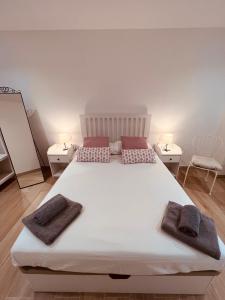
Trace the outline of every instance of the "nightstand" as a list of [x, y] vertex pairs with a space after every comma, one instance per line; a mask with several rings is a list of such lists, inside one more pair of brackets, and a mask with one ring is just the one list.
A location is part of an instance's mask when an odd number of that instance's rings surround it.
[[179, 170], [180, 163], [182, 155], [182, 150], [179, 146], [175, 144], [171, 144], [168, 146], [169, 150], [170, 151], [165, 151], [165, 144], [159, 144], [155, 145], [155, 150], [161, 160], [168, 168], [173, 174], [176, 178], [177, 177]]
[[71, 161], [73, 157], [74, 149], [72, 145], [66, 150], [64, 150], [64, 145], [60, 144], [54, 144], [49, 148], [47, 152], [48, 158], [49, 163], [51, 171], [53, 177], [59, 177]]

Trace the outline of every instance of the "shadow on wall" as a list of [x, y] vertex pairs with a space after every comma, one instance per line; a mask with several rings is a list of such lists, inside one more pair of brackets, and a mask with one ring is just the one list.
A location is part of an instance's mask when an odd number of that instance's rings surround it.
[[38, 113], [35, 109], [29, 116], [28, 114], [29, 121], [31, 128], [32, 132], [36, 147], [38, 148], [39, 155], [41, 155], [41, 165], [45, 165], [44, 166], [48, 165], [47, 150], [49, 146], [47, 138]]

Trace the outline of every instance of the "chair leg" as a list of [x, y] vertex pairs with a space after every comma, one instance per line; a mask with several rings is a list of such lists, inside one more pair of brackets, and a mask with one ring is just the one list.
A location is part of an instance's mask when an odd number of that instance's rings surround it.
[[214, 180], [213, 181], [212, 185], [210, 189], [209, 195], [211, 195], [214, 185], [216, 181], [217, 176], [217, 172], [215, 172]]
[[178, 177], [180, 166], [180, 161], [179, 164], [178, 164], [175, 176], [175, 178], [179, 178]]
[[208, 181], [209, 171], [208, 169], [207, 172], [207, 173], [205, 177], [205, 181], [207, 182]]
[[184, 180], [183, 185], [184, 187], [185, 185], [186, 181], [189, 170], [191, 166], [191, 164], [189, 164], [188, 168], [187, 168]]

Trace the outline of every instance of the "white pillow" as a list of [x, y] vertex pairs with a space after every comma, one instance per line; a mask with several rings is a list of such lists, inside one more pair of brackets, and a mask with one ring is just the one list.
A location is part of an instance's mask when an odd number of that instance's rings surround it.
[[113, 155], [116, 155], [121, 154], [122, 144], [122, 142], [121, 141], [117, 141], [115, 142], [110, 142], [109, 145], [110, 149], [110, 153]]

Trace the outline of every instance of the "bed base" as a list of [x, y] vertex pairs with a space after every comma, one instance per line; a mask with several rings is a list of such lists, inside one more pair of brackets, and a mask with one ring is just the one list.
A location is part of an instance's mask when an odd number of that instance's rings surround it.
[[149, 276], [137, 275], [119, 275], [101, 274], [79, 273], [56, 271], [52, 271], [48, 269], [42, 268], [23, 267], [21, 270], [24, 274], [30, 283], [32, 288], [36, 292], [83, 292], [106, 293], [135, 293], [158, 294], [205, 294], [208, 287], [214, 277], [219, 274], [219, 272], [213, 271], [206, 271], [186, 273], [181, 273], [170, 275], [153, 275]]

